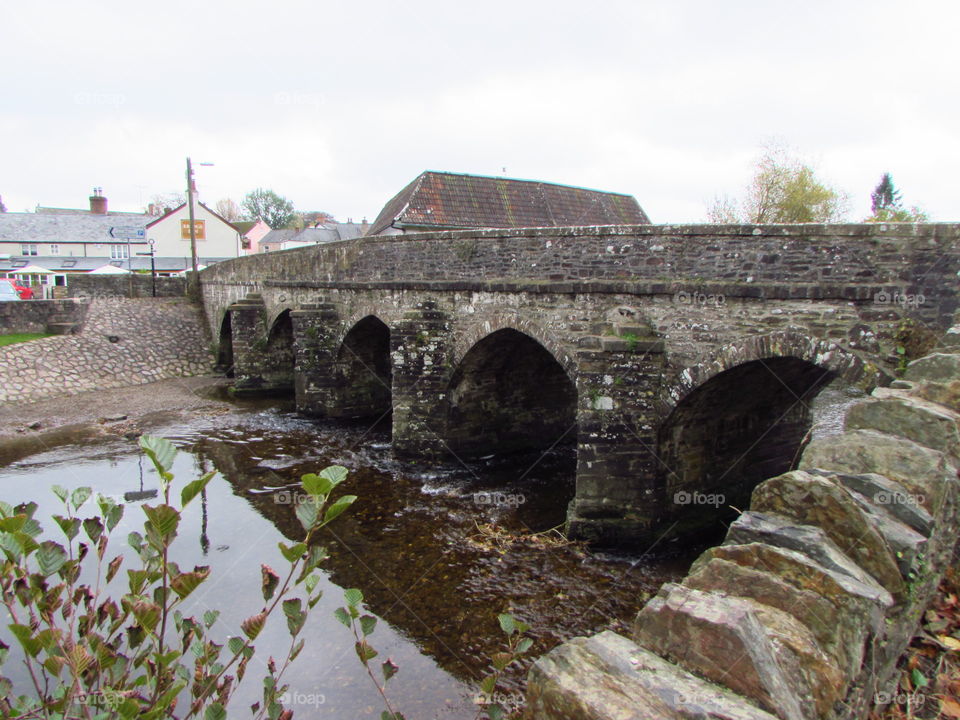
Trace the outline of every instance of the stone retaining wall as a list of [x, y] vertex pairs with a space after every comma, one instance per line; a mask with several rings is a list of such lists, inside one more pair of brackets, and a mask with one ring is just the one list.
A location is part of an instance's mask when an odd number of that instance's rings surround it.
[[86, 322], [80, 334], [45, 338], [0, 348], [0, 402], [24, 402], [100, 389], [141, 384], [167, 378], [189, 376], [209, 372], [213, 361], [201, 313], [197, 306], [180, 299], [116, 299], [94, 300], [90, 303]]
[[960, 517], [960, 327], [952, 328], [937, 351], [910, 364], [904, 378], [849, 409], [843, 434], [816, 440], [807, 447], [796, 470], [765, 481], [754, 490], [750, 509], [731, 525], [724, 543], [703, 553], [682, 582], [668, 584], [639, 612], [630, 639], [608, 631], [592, 637], [572, 639], [539, 659], [529, 673], [526, 718], [566, 720], [627, 718], [636, 719], [862, 719], [896, 684], [896, 665], [954, 554]]
[[55, 331], [50, 324], [61, 324], [79, 327], [83, 322], [87, 314], [88, 304], [75, 300], [29, 300], [18, 302], [0, 302], [0, 334], [23, 333], [46, 333]]

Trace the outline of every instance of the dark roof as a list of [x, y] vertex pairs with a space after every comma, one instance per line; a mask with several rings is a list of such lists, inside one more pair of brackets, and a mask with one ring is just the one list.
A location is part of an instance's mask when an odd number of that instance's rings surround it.
[[109, 211], [106, 213], [94, 213], [87, 209], [60, 208], [41, 206], [37, 205], [34, 212], [41, 214], [56, 214], [67, 215], [84, 214], [88, 215], [97, 214], [111, 216], [124, 216], [143, 217], [147, 215], [145, 212], [121, 211]]
[[259, 221], [255, 220], [253, 221], [236, 221], [232, 223], [233, 225], [241, 235], [241, 236], [245, 236]]
[[[79, 241], [103, 243], [111, 243], [110, 228], [118, 224], [116, 216], [84, 213], [67, 214], [55, 213], [0, 213], [0, 242], [29, 243], [57, 243], [67, 241]], [[123, 224], [135, 227], [144, 227], [150, 218], [146, 214], [124, 219]]]
[[535, 181], [426, 171], [419, 176], [386, 204], [370, 227], [368, 235], [380, 234], [391, 227], [446, 228], [504, 228], [631, 224], [648, 224], [650, 220], [632, 196]]

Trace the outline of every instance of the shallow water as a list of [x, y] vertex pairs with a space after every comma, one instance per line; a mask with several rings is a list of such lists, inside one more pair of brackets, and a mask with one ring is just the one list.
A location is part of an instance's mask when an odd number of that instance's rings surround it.
[[[283, 568], [277, 542], [299, 540], [302, 530], [292, 510], [300, 475], [336, 463], [351, 470], [341, 492], [360, 496], [323, 539], [331, 556], [324, 564], [323, 596], [305, 628], [306, 648], [288, 673], [289, 704], [299, 717], [378, 718], [383, 706], [354, 654], [352, 635], [331, 616], [349, 586], [362, 589], [368, 611], [380, 619], [371, 644], [401, 667], [391, 685], [391, 698], [408, 718], [473, 718], [474, 689], [486, 670], [490, 655], [504, 647], [496, 616], [507, 610], [531, 625], [534, 658], [569, 637], [628, 624], [639, 607], [664, 581], [680, 577], [699, 548], [658, 547], [646, 555], [609, 554], [551, 542], [573, 491], [573, 452], [488, 459], [468, 466], [425, 466], [392, 459], [387, 430], [319, 423], [297, 417], [288, 408], [251, 405], [218, 417], [198, 417], [154, 431], [181, 447], [174, 470], [179, 486], [210, 468], [219, 471], [204, 495], [186, 509], [172, 558], [182, 566], [211, 565], [212, 575], [191, 598], [194, 615], [214, 607], [224, 611], [215, 627], [219, 640], [238, 633], [241, 620], [261, 610], [260, 563]], [[71, 488], [85, 485], [130, 502], [112, 547], [116, 553], [130, 531], [143, 529], [139, 507], [158, 486], [158, 477], [137, 451], [136, 440], [114, 439], [94, 444], [70, 445], [24, 458], [0, 470], [0, 497], [11, 504], [32, 499], [40, 503], [39, 519], [58, 511], [58, 502], [46, 488], [55, 483]], [[284, 622], [278, 616], [257, 640], [258, 655], [233, 701], [234, 715], [258, 699], [267, 656], [283, 657], [289, 642]], [[527, 665], [516, 666], [504, 684], [507, 704], [519, 701]]]

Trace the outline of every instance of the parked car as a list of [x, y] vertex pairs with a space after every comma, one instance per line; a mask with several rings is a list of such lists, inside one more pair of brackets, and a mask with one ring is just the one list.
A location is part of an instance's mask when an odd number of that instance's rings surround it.
[[14, 285], [8, 281], [0, 279], [0, 301], [20, 301], [21, 298]]
[[33, 289], [29, 287], [20, 285], [15, 279], [7, 278], [0, 278], [0, 286], [4, 286], [9, 285], [13, 287], [21, 300], [33, 299]]

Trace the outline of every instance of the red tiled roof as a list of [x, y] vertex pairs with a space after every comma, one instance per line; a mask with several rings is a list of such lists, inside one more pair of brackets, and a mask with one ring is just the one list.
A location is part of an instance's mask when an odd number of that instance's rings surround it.
[[648, 224], [650, 220], [632, 196], [541, 182], [426, 171], [387, 203], [371, 226], [368, 235], [377, 235], [390, 227], [445, 228], [504, 228], [626, 224]]

